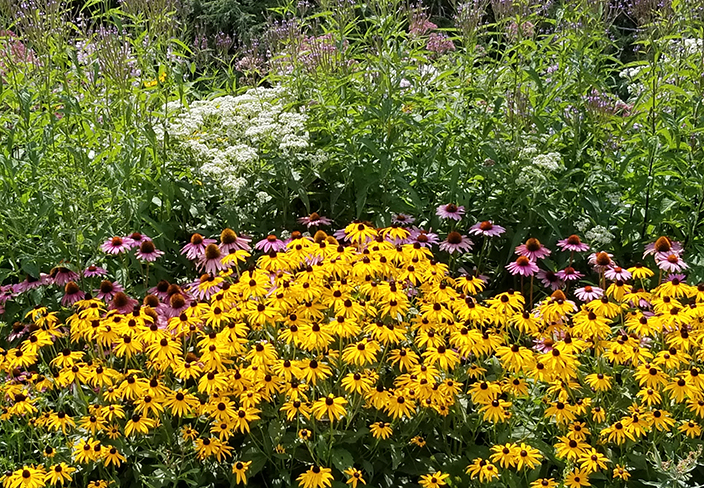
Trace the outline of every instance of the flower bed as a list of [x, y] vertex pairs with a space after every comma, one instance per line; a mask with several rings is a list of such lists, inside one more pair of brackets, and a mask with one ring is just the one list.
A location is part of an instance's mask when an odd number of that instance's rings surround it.
[[[0, 359], [6, 380], [0, 387], [4, 488], [68, 484], [220, 486], [243, 484], [267, 486], [435, 486], [499, 483], [505, 486], [558, 487], [623, 484], [627, 480], [686, 480], [700, 454], [701, 420], [704, 416], [701, 339], [704, 316], [704, 287], [686, 284], [682, 246], [662, 236], [643, 255], [660, 267], [658, 276], [645, 263], [625, 270], [603, 250], [589, 255], [592, 276], [578, 257], [589, 249], [576, 235], [558, 242], [568, 265], [557, 273], [539, 269], [538, 263], [553, 253], [533, 238], [516, 248], [517, 260], [506, 267], [521, 279], [521, 291], [509, 290], [482, 298], [487, 279], [478, 272], [458, 272], [457, 264], [474, 243], [455, 230], [442, 243], [429, 231], [397, 225], [380, 230], [356, 221], [332, 236], [318, 230], [312, 237], [296, 232], [286, 241], [270, 235], [250, 248], [251, 240], [226, 228], [218, 241], [195, 234], [182, 251], [203, 274], [195, 282], [175, 277], [149, 288], [149, 269], [162, 254], [146, 235], [113, 238], [102, 246], [108, 262], [80, 272], [60, 267], [38, 280], [3, 287], [3, 299], [28, 307], [23, 319], [14, 324]], [[488, 240], [502, 233], [500, 226], [484, 221], [469, 229], [485, 243], [475, 256], [479, 264]], [[450, 204], [437, 210], [442, 218], [459, 221], [464, 209]], [[122, 264], [129, 252], [142, 262], [137, 275]], [[300, 221], [313, 229], [330, 222], [317, 214]], [[437, 243], [451, 257], [449, 264], [436, 259], [431, 250]], [[409, 216], [396, 216], [397, 222], [413, 223]], [[122, 276], [122, 284], [106, 276]]]

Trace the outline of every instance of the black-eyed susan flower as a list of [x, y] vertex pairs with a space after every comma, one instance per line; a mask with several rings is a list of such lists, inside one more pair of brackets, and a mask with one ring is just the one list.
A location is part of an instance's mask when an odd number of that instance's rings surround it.
[[348, 402], [342, 397], [335, 397], [332, 393], [326, 397], [321, 398], [314, 402], [310, 410], [317, 420], [321, 420], [325, 415], [332, 421], [338, 420], [346, 414], [345, 406]]
[[253, 461], [248, 461], [244, 462], [242, 461], [238, 461], [233, 464], [232, 469], [232, 473], [236, 475], [236, 484], [247, 484], [246, 474], [249, 468]]
[[582, 470], [575, 469], [567, 474], [565, 478], [564, 483], [567, 488], [580, 488], [586, 486], [591, 486], [589, 479], [589, 474]]
[[297, 480], [300, 488], [317, 488], [330, 487], [334, 478], [332, 474], [332, 469], [315, 465], [311, 467], [306, 471], [298, 476]]
[[465, 473], [469, 474], [471, 479], [479, 478], [480, 483], [490, 482], [499, 476], [496, 466], [490, 462], [480, 458], [475, 458], [471, 464], [465, 468]]
[[419, 483], [423, 488], [438, 488], [439, 486], [443, 486], [447, 484], [445, 481], [451, 475], [448, 473], [443, 473], [440, 471], [434, 472], [436, 473], [422, 475], [420, 478]]
[[68, 465], [64, 462], [48, 467], [45, 477], [45, 482], [53, 486], [63, 486], [64, 483], [70, 483], [72, 480], [72, 475], [77, 469]]
[[392, 435], [393, 431], [391, 424], [381, 421], [375, 422], [369, 426], [370, 431], [372, 435], [376, 439], [382, 439], [386, 440]]
[[366, 482], [363, 477], [363, 472], [353, 467], [351, 467], [344, 470], [343, 473], [347, 475], [348, 479], [346, 483], [352, 486], [352, 488], [357, 488], [357, 484], [362, 483], [360, 484], [366, 485]]

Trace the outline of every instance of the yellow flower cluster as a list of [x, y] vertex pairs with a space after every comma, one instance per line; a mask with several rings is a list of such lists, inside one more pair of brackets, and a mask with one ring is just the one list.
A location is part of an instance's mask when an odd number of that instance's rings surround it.
[[[493, 445], [488, 459], [475, 458], [465, 472], [484, 483], [500, 477], [502, 470], [531, 470], [540, 465], [545, 454], [528, 443], [550, 431], [538, 425], [552, 422], [558, 435], [546, 439], [567, 468], [564, 483], [571, 488], [586, 486], [591, 473], [607, 470], [612, 462], [603, 452], [606, 447], [642, 440], [655, 433], [671, 436], [700, 437], [704, 408], [703, 381], [698, 364], [703, 358], [704, 291], [674, 279], [647, 291], [627, 286], [610, 287], [606, 297], [578, 306], [559, 290], [532, 307], [519, 292], [508, 291], [483, 301], [476, 297], [485, 288], [482, 280], [472, 276], [451, 277], [448, 266], [435, 260], [427, 248], [414, 244], [395, 246], [383, 237], [390, 233], [403, 239], [404, 229], [375, 229], [360, 223], [346, 228], [353, 245], [345, 246], [325, 235], [292, 239], [284, 252], [270, 252], [258, 258], [257, 265], [202, 281], [218, 288], [209, 300], [187, 302], [187, 292], [173, 284], [163, 299], [150, 294], [131, 314], [108, 309], [100, 299], [79, 300], [62, 325], [56, 312], [40, 309], [30, 312], [31, 335], [0, 355], [0, 370], [12, 376], [40, 365], [44, 374], [27, 374], [25, 379], [0, 385], [1, 421], [23, 420], [72, 442], [72, 462], [116, 467], [127, 460], [109, 442], [122, 436], [137, 439], [184, 420], [206, 426], [198, 432], [190, 425], [174, 431], [192, 445], [199, 459], [223, 461], [236, 457], [231, 467], [237, 483], [245, 483], [250, 462], [240, 460], [229, 439], [250, 433], [252, 424], [279, 418], [300, 434], [297, 442], [306, 443], [315, 431], [338, 428], [362, 417], [373, 439], [386, 442], [411, 419], [454, 416], [475, 419], [479, 428], [490, 429], [506, 424], [516, 427], [517, 402], [539, 408], [533, 431], [504, 444]], [[6, 488], [68, 482], [73, 468], [61, 463], [62, 470], [26, 467], [3, 480]], [[81, 392], [86, 414], [75, 416], [51, 404], [54, 392], [68, 387]], [[317, 464], [302, 472], [297, 480], [303, 488], [331, 486], [332, 470]], [[448, 475], [437, 472], [420, 479], [425, 488], [443, 485]], [[345, 472], [351, 485], [366, 484], [361, 471], [351, 466]], [[612, 476], [627, 479], [629, 470], [617, 464]], [[402, 440], [423, 447], [423, 436]], [[539, 486], [556, 486], [553, 479], [544, 478]], [[168, 315], [175, 303], [183, 311]], [[285, 453], [290, 446], [279, 445], [276, 452]], [[34, 484], [21, 480], [27, 471]], [[618, 407], [632, 397], [627, 408]]]

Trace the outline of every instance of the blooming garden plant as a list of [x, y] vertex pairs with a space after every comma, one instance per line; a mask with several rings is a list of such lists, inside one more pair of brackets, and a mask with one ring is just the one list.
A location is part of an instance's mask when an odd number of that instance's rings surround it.
[[[481, 274], [481, 253], [451, 242], [454, 230], [447, 231], [444, 251], [436, 236], [412, 225], [412, 216], [395, 216], [406, 224], [380, 228], [356, 221], [332, 234], [295, 232], [284, 241], [272, 235], [257, 241], [226, 228], [217, 239], [194, 234], [181, 250], [200, 274], [149, 282], [149, 269], [164, 257], [151, 238], [138, 232], [104, 242], [102, 263], [79, 271], [61, 266], [38, 280], [4, 286], [2, 302], [22, 306], [13, 325], [3, 330], [0, 364], [5, 380], [0, 387], [3, 487], [88, 486], [272, 486], [492, 486], [555, 487], [675, 485], [689, 482], [701, 452], [701, 425], [704, 414], [700, 323], [704, 320], [704, 286], [687, 283], [683, 246], [663, 236], [645, 249], [642, 262], [626, 269], [604, 250], [593, 252], [574, 234], [551, 250], [533, 238], [515, 248], [517, 259], [506, 268], [520, 278], [520, 288], [485, 294], [488, 278]], [[487, 220], [471, 226], [469, 233], [486, 241], [501, 238], [504, 228]], [[565, 255], [566, 268], [550, 277], [543, 261], [554, 253]], [[142, 264], [129, 280], [114, 281], [115, 276], [129, 276], [124, 268], [129, 253]], [[438, 215], [455, 223], [459, 207], [439, 208]], [[466, 272], [457, 262], [476, 262], [476, 271]]]

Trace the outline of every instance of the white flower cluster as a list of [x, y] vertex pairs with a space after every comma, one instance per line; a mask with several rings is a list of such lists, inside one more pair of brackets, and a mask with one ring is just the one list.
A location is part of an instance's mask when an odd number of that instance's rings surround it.
[[595, 248], [602, 248], [606, 246], [612, 242], [615, 236], [610, 232], [604, 226], [598, 225], [585, 232], [585, 237], [587, 241], [591, 242]]
[[534, 165], [542, 169], [550, 171], [556, 171], [560, 169], [562, 165], [562, 158], [560, 153], [556, 152], [551, 152], [546, 154], [541, 154], [534, 157], [532, 161]]
[[269, 88], [254, 88], [239, 96], [226, 96], [195, 102], [185, 109], [176, 104], [169, 104], [167, 109], [178, 114], [168, 129], [169, 135], [183, 144], [202, 162], [201, 171], [218, 182], [226, 189], [236, 193], [248, 185], [243, 175], [251, 172], [264, 154], [284, 157], [296, 161], [310, 161], [315, 164], [326, 160], [325, 154], [309, 152], [309, 134], [306, 129], [307, 114], [289, 111], [286, 106], [290, 98], [282, 87]]

